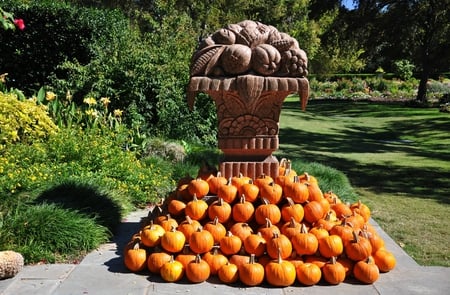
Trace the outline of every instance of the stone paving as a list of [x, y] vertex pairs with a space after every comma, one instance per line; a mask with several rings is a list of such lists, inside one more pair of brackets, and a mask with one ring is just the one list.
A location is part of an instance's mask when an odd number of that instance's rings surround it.
[[424, 267], [419, 265], [410, 257], [372, 220], [372, 223], [386, 242], [386, 248], [393, 252], [397, 259], [397, 265], [395, 269], [388, 273], [381, 274], [379, 279], [372, 285], [366, 285], [353, 281], [346, 281], [336, 286], [321, 284], [306, 288], [298, 283], [290, 287], [282, 288], [276, 288], [266, 285], [254, 287], [247, 287], [240, 284], [230, 285], [222, 284], [215, 278], [199, 284], [191, 284], [185, 280], [175, 283], [164, 283], [159, 276], [152, 275], [147, 272], [140, 274], [131, 273], [125, 269], [121, 258], [122, 247], [139, 228], [141, 218], [147, 216], [148, 211], [142, 210], [131, 213], [121, 226], [119, 233], [112, 242], [103, 245], [96, 250], [90, 253], [78, 264], [47, 264], [31, 266], [27, 266], [14, 278], [0, 281], [0, 294], [4, 295], [31, 294], [39, 295], [102, 294], [114, 295], [133, 294], [222, 294], [268, 294], [272, 295], [285, 294], [312, 294], [385, 294], [405, 295], [418, 294], [450, 294], [450, 268], [442, 267]]

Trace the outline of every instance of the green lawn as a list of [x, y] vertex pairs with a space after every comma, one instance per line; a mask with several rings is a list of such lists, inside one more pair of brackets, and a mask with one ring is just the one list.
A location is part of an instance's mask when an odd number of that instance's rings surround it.
[[383, 229], [419, 263], [423, 265], [439, 265], [450, 266], [450, 218], [450, 139], [450, 114], [440, 112], [435, 108], [426, 109], [405, 107], [399, 104], [389, 104], [335, 100], [311, 100], [305, 113], [300, 110], [298, 98], [294, 96], [286, 100], [280, 117], [280, 148], [277, 152], [277, 156], [316, 162], [338, 169], [346, 174], [362, 200], [368, 204], [372, 210], [374, 219], [379, 222]]

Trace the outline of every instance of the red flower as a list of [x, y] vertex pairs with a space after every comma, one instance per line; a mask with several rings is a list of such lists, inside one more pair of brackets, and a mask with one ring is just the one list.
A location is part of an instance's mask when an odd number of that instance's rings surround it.
[[24, 19], [14, 19], [14, 23], [19, 30], [24, 30], [25, 28], [25, 24], [23, 20]]

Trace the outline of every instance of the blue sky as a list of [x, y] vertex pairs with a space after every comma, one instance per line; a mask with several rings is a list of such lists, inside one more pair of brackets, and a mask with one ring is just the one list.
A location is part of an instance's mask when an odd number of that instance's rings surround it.
[[342, 2], [343, 6], [349, 9], [353, 9], [355, 6], [353, 2], [353, 0], [343, 0]]

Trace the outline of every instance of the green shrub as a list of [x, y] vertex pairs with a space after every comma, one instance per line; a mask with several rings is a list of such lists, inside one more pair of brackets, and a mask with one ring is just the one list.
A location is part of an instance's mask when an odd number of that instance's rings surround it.
[[110, 234], [106, 228], [97, 224], [95, 220], [75, 211], [63, 209], [51, 204], [44, 204], [40, 205], [19, 205], [9, 208], [10, 210], [2, 212], [0, 223], [0, 244], [2, 248], [6, 248], [13, 249], [23, 254], [25, 259], [25, 263], [48, 262], [52, 263], [72, 255], [78, 255], [94, 249], [108, 240]]
[[67, 182], [83, 184], [106, 191], [114, 200], [119, 199], [123, 210], [127, 210], [134, 206], [144, 206], [164, 196], [174, 188], [174, 182], [171, 177], [171, 165], [156, 165], [152, 163], [139, 161], [135, 153], [124, 149], [122, 140], [111, 133], [94, 129], [89, 132], [78, 129], [61, 129], [58, 133], [50, 137], [47, 142], [36, 143], [32, 145], [17, 144], [0, 153], [0, 197], [13, 200], [24, 191], [33, 198], [40, 194], [43, 190], [47, 190]]
[[4, 149], [4, 145], [19, 142], [26, 143], [30, 143], [44, 139], [57, 132], [58, 129], [51, 119], [48, 115], [45, 107], [37, 104], [34, 99], [20, 101], [15, 94], [11, 93], [7, 94], [0, 92], [0, 150]]
[[413, 72], [415, 67], [414, 64], [407, 60], [398, 60], [394, 62], [394, 70], [396, 75], [400, 78], [405, 81], [411, 79], [413, 76]]

